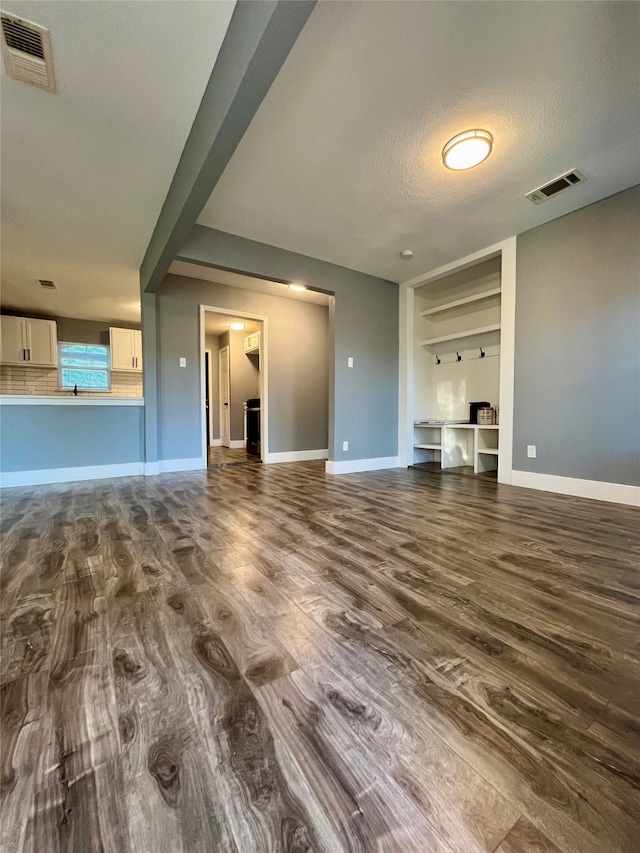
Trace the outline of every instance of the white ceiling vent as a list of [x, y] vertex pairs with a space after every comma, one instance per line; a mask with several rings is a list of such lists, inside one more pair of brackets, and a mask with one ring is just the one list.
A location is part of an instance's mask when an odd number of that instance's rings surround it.
[[55, 282], [51, 280], [39, 280], [39, 282], [40, 286], [46, 289], [57, 289], [57, 286]]
[[48, 29], [2, 11], [1, 15], [2, 31], [1, 45], [5, 68], [8, 76], [52, 92], [56, 91], [50, 38]]
[[527, 198], [536, 204], [540, 204], [562, 191], [586, 180], [585, 176], [575, 169], [567, 172], [555, 178], [546, 184], [525, 194]]

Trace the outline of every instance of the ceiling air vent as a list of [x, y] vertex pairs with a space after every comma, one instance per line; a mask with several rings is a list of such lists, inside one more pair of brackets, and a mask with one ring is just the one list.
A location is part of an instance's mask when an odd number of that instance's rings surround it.
[[585, 175], [574, 169], [555, 178], [548, 183], [525, 194], [527, 198], [536, 204], [540, 204], [562, 191], [572, 186], [585, 181]]
[[56, 92], [50, 37], [47, 29], [2, 11], [1, 17], [2, 29], [1, 47], [5, 68], [8, 76], [52, 92]]
[[39, 282], [40, 286], [46, 289], [57, 289], [57, 286], [55, 282], [51, 280], [39, 280]]

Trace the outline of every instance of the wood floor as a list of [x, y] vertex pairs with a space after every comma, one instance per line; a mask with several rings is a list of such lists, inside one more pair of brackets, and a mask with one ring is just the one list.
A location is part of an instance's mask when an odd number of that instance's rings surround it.
[[640, 819], [639, 707], [640, 513], [631, 508], [504, 487], [484, 480], [401, 470], [329, 477], [321, 463], [223, 468], [199, 472], [8, 490], [3, 493], [2, 705], [2, 851], [109, 853], [368, 851], [391, 853], [638, 853]]
[[219, 446], [208, 448], [208, 467], [213, 468], [223, 467], [231, 465], [254, 464], [262, 462], [260, 456], [252, 455], [247, 453], [245, 448], [230, 448]]

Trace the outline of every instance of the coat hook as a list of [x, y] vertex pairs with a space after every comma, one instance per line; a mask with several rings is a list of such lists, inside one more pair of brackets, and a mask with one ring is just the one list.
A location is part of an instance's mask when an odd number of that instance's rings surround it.
[[462, 360], [462, 356], [461, 356], [458, 351], [456, 354], [456, 361], [459, 362]]
[[480, 356], [479, 356], [481, 359], [485, 357], [486, 354], [485, 353], [482, 348], [481, 346], [480, 349]]
[[441, 364], [441, 360], [437, 354], [435, 357], [435, 363], [436, 365], [440, 365]]

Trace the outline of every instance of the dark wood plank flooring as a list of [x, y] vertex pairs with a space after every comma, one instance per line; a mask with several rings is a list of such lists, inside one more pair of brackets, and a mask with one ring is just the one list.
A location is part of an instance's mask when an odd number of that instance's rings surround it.
[[33, 853], [236, 851], [240, 853], [375, 851], [394, 853], [635, 853], [640, 849], [640, 643], [640, 513], [636, 509], [504, 487], [481, 478], [436, 476], [409, 469], [329, 478], [320, 463], [222, 468], [201, 472], [7, 490], [2, 494], [2, 850]]

